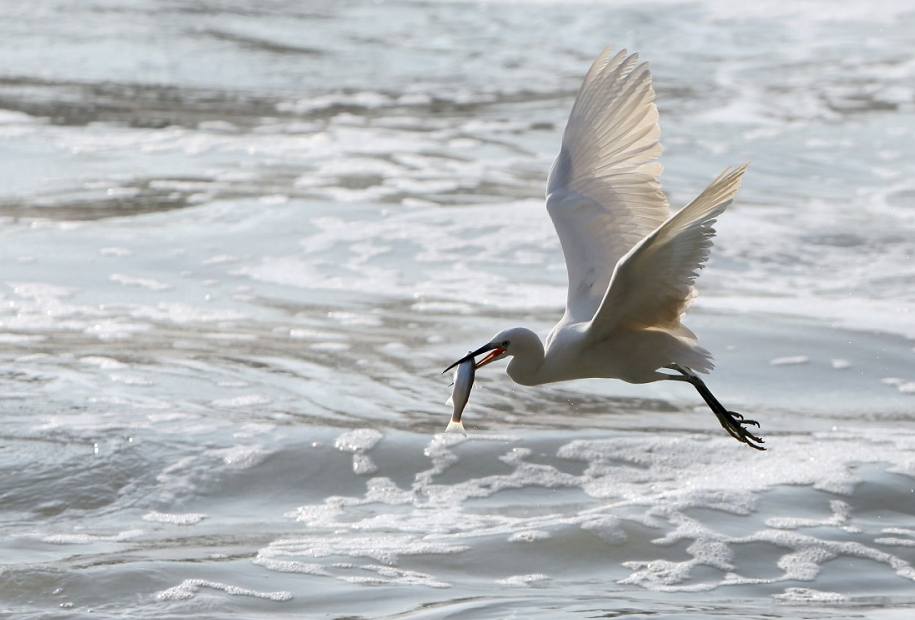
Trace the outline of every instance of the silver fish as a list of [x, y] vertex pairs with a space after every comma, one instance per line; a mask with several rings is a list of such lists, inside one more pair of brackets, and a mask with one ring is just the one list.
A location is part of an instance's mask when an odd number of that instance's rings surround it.
[[467, 436], [461, 419], [462, 413], [468, 401], [475, 377], [475, 361], [472, 357], [458, 365], [454, 372], [453, 387], [452, 395], [447, 399], [446, 404], [453, 405], [453, 414], [451, 420], [446, 428], [446, 432], [458, 431]]

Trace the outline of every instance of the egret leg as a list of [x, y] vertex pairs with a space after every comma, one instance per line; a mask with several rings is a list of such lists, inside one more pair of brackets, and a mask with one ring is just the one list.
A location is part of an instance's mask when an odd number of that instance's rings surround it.
[[674, 380], [685, 381], [693, 385], [716, 416], [724, 429], [733, 437], [739, 441], [757, 450], [765, 450], [765, 448], [757, 444], [765, 443], [763, 439], [752, 434], [745, 427], [750, 424], [759, 428], [759, 424], [756, 420], [746, 419], [737, 412], [729, 411], [719, 402], [700, 378], [685, 368], [677, 364], [672, 364], [667, 367], [677, 371], [681, 375], [668, 375], [669, 379]]

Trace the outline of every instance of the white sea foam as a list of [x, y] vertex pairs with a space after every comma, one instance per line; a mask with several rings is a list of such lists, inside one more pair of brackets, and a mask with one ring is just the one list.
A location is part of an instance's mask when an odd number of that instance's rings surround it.
[[333, 352], [344, 352], [351, 349], [351, 345], [343, 342], [318, 342], [308, 345], [309, 349], [314, 351]]
[[207, 339], [228, 342], [252, 342], [257, 340], [258, 336], [255, 334], [242, 333], [224, 332], [215, 332], [203, 334], [203, 337]]
[[137, 539], [145, 534], [144, 530], [133, 529], [110, 535], [95, 534], [82, 532], [78, 533], [48, 535], [42, 538], [43, 542], [59, 545], [87, 545], [99, 542], [127, 542]]
[[131, 374], [121, 373], [112, 373], [109, 377], [113, 382], [136, 386], [152, 386], [156, 385], [156, 382], [143, 377]]
[[[138, 333], [147, 332], [151, 330], [152, 326], [146, 323], [141, 323], [127, 322], [120, 319], [104, 319], [94, 321], [81, 331], [86, 334], [97, 338], [101, 340], [123, 340], [131, 338]], [[70, 327], [76, 327], [72, 323]]]
[[261, 464], [271, 453], [261, 446], [235, 446], [236, 447], [214, 450], [209, 453], [222, 459], [225, 464], [236, 469], [247, 469], [255, 467]]
[[551, 538], [549, 532], [541, 530], [522, 530], [524, 531], [519, 531], [512, 534], [508, 537], [508, 542], [533, 542], [545, 540]]
[[627, 542], [628, 536], [622, 526], [622, 522], [620, 518], [613, 516], [598, 516], [596, 518], [582, 522], [581, 527], [585, 530], [594, 533], [607, 543], [615, 545], [621, 545]]
[[129, 366], [113, 358], [101, 356], [83, 356], [79, 361], [84, 364], [95, 366], [105, 370], [122, 369]]
[[238, 408], [255, 407], [259, 405], [266, 405], [272, 401], [268, 398], [259, 394], [251, 394], [247, 395], [241, 395], [236, 397], [217, 399], [211, 402], [214, 406], [228, 408]]
[[362, 452], [371, 450], [383, 438], [383, 434], [379, 430], [368, 428], [363, 428], [347, 432], [339, 436], [335, 442], [335, 447], [339, 450], [350, 452]]
[[915, 547], [915, 540], [890, 537], [882, 537], [874, 539], [874, 543], [882, 545], [902, 547]]
[[775, 366], [791, 366], [808, 364], [811, 360], [806, 356], [801, 355], [797, 356], [791, 356], [776, 358], [769, 361], [770, 365]]
[[285, 558], [299, 556], [315, 558], [337, 558], [341, 557], [354, 558], [367, 558], [389, 565], [396, 564], [400, 556], [454, 554], [468, 549], [466, 545], [425, 540], [420, 535], [407, 533], [387, 533], [389, 534], [347, 536], [343, 535], [331, 536], [319, 535], [275, 541], [259, 552], [258, 557], [275, 558]]
[[121, 258], [133, 256], [134, 252], [128, 248], [118, 247], [106, 247], [99, 249], [99, 253], [104, 256], [122, 257]]
[[358, 475], [368, 475], [378, 471], [378, 467], [372, 459], [367, 455], [358, 452], [353, 455], [353, 471]]
[[303, 328], [294, 328], [289, 330], [289, 337], [297, 339], [306, 339], [323, 341], [334, 340], [345, 340], [349, 338], [347, 335], [328, 330]]
[[783, 602], [792, 603], [815, 603], [831, 605], [843, 604], [849, 602], [849, 597], [843, 594], [835, 592], [824, 592], [808, 588], [792, 587], [787, 589], [784, 593], [774, 595], [775, 598]]
[[160, 600], [166, 601], [185, 600], [193, 598], [203, 589], [215, 590], [233, 596], [249, 597], [279, 602], [289, 601], [293, 598], [291, 593], [286, 591], [278, 591], [272, 592], [255, 590], [202, 579], [186, 579], [179, 585], [157, 593], [156, 597]]
[[45, 341], [47, 336], [32, 334], [1, 333], [0, 334], [0, 343], [7, 344], [14, 344], [35, 343]]
[[230, 321], [244, 319], [247, 315], [236, 310], [204, 308], [196, 307], [181, 303], [162, 302], [154, 306], [138, 306], [131, 309], [128, 313], [135, 318], [141, 318], [179, 323]]
[[153, 279], [136, 277], [117, 273], [109, 276], [110, 280], [126, 286], [136, 286], [149, 289], [155, 291], [163, 291], [173, 289], [172, 285], [160, 282]]
[[319, 576], [332, 576], [331, 572], [326, 569], [322, 564], [301, 562], [300, 561], [278, 560], [272, 558], [259, 555], [252, 562], [269, 570], [278, 572], [295, 573]]
[[823, 519], [815, 519], [788, 517], [771, 518], [766, 520], [766, 525], [773, 528], [780, 529], [796, 529], [808, 527], [837, 527], [846, 531], [858, 533], [861, 529], [849, 525], [851, 509], [847, 503], [840, 500], [833, 500], [829, 503], [833, 513], [829, 518]]
[[448, 583], [441, 581], [427, 574], [415, 571], [399, 569], [389, 566], [368, 564], [355, 567], [360, 570], [377, 573], [377, 577], [369, 577], [360, 575], [354, 576], [343, 574], [338, 577], [343, 581], [358, 584], [385, 585], [395, 585], [414, 586], [419, 585], [434, 588], [448, 588], [452, 586]]
[[500, 585], [507, 586], [522, 586], [535, 587], [549, 581], [551, 579], [548, 575], [541, 573], [532, 573], [534, 574], [514, 575], [497, 581]]
[[200, 513], [186, 513], [182, 514], [164, 513], [156, 511], [152, 511], [143, 516], [143, 520], [158, 523], [165, 523], [185, 526], [196, 525], [208, 517], [208, 515]]
[[881, 383], [894, 387], [902, 394], [915, 394], [915, 381], [912, 381], [896, 377], [882, 378]]
[[[556, 446], [555, 453], [560, 459], [582, 461], [587, 465], [581, 476], [559, 472], [555, 465], [532, 464], [533, 450], [509, 444], [497, 459], [510, 467], [508, 472], [478, 476], [444, 485], [435, 480], [451, 469], [467, 466], [459, 454], [476, 442], [437, 435], [426, 448], [430, 469], [418, 473], [412, 489], [403, 489], [387, 478], [371, 478], [366, 495], [329, 498], [324, 505], [302, 506], [294, 516], [311, 527], [331, 532], [345, 526], [352, 534], [330, 538], [320, 536], [279, 541], [260, 553], [266, 558], [367, 557], [396, 566], [403, 556], [461, 552], [478, 539], [501, 534], [507, 542], [537, 544], [553, 539], [554, 529], [576, 526], [620, 550], [633, 545], [633, 526], [654, 528], [663, 533], [652, 540], [659, 558], [648, 560], [620, 558], [620, 567], [628, 570], [618, 583], [662, 591], [697, 592], [728, 585], [816, 581], [825, 563], [840, 557], [868, 559], [906, 580], [915, 581], [915, 571], [907, 561], [872, 545], [909, 547], [884, 534], [883, 543], [869, 540], [869, 526], [856, 518], [851, 502], [834, 498], [821, 518], [779, 515], [776, 506], [768, 506], [764, 527], [735, 534], [689, 515], [697, 509], [746, 518], [761, 510], [762, 494], [782, 485], [810, 487], [853, 497], [859, 478], [851, 472], [860, 462], [899, 463], [905, 472], [915, 440], [911, 435], [875, 430], [850, 433], [832, 432], [809, 438], [785, 438], [750, 472], [741, 466], [747, 453], [727, 438], [688, 440], [677, 438], [615, 438], [603, 440], [576, 440]], [[561, 507], [532, 514], [511, 507], [492, 513], [466, 509], [470, 501], [495, 500], [514, 489], [563, 488], [582, 489], [603, 503], [577, 511]], [[753, 567], [736, 561], [742, 547], [764, 543], [780, 550], [775, 559], [776, 575], [755, 576]], [[676, 561], [664, 558], [663, 548], [683, 544], [689, 559]], [[696, 580], [693, 576], [711, 567], [720, 572], [721, 578]], [[826, 537], [824, 528], [841, 531], [853, 541]], [[853, 457], [841, 447], [848, 441], [858, 446]], [[349, 436], [346, 446], [367, 445]], [[494, 448], [502, 442], [482, 436]], [[385, 438], [372, 435], [372, 447]], [[507, 576], [505, 584], [522, 578]], [[635, 553], [650, 554], [649, 548]]]
[[25, 113], [11, 110], [0, 110], [0, 126], [5, 125], [30, 124], [43, 122], [43, 120], [29, 115]]
[[339, 436], [335, 442], [335, 447], [339, 450], [353, 453], [353, 471], [358, 475], [368, 475], [376, 472], [378, 468], [373, 460], [365, 452], [370, 451], [383, 437], [383, 433], [374, 429], [364, 428], [347, 432]]

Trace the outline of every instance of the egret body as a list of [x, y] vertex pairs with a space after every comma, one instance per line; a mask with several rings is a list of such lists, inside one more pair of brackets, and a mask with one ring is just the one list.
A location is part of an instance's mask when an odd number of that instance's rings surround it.
[[762, 451], [762, 441], [745, 427], [758, 424], [724, 408], [697, 375], [713, 369], [712, 356], [680, 321], [695, 294], [694, 282], [709, 256], [716, 218], [733, 202], [747, 165], [722, 173], [698, 197], [673, 215], [658, 179], [662, 169], [657, 160], [662, 151], [655, 96], [647, 63], [638, 64], [638, 55], [606, 50], [593, 62], [573, 105], [560, 149], [547, 181], [546, 207], [557, 231], [565, 258], [569, 283], [565, 314], [543, 342], [530, 330], [519, 326], [498, 332], [489, 342], [448, 368], [487, 352], [476, 368], [510, 355], [507, 373], [518, 385], [535, 385], [582, 378], [614, 378], [637, 384], [666, 380], [686, 381], [694, 386], [725, 428], [735, 439]]

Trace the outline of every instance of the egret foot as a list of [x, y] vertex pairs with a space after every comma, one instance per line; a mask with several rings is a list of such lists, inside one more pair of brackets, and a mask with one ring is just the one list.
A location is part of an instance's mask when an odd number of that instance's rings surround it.
[[759, 427], [757, 420], [745, 419], [742, 414], [728, 410], [718, 401], [700, 378], [685, 368], [676, 364], [672, 364], [668, 367], [677, 371], [681, 375], [670, 375], [669, 379], [689, 382], [694, 386], [718, 419], [722, 427], [733, 437], [739, 441], [755, 449], [763, 451], [767, 449], [758, 444], [764, 443], [763, 439], [749, 432], [745, 427], [749, 425]]

